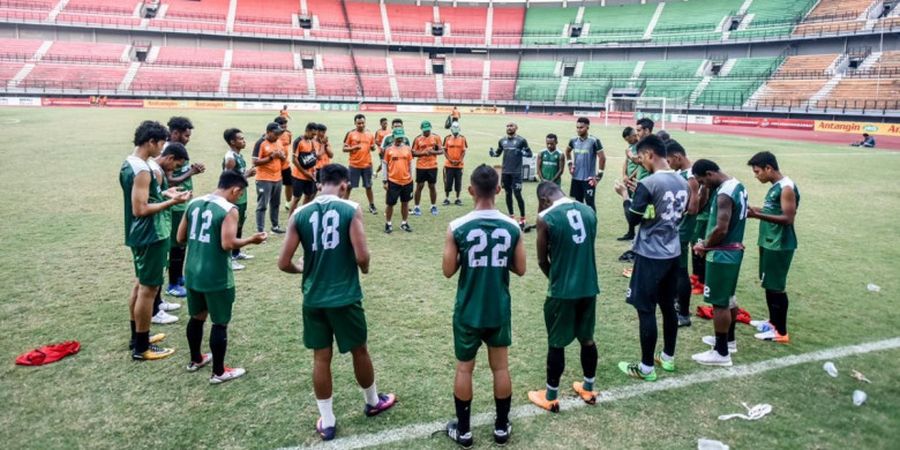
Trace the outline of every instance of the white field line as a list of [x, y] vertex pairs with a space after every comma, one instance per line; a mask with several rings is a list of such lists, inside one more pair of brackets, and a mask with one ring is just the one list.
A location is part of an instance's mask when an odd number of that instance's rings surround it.
[[[597, 403], [605, 403], [632, 398], [648, 394], [734, 378], [753, 376], [773, 370], [814, 362], [873, 352], [900, 348], [900, 337], [856, 345], [831, 348], [803, 354], [783, 357], [726, 368], [715, 368], [680, 377], [664, 378], [656, 382], [639, 382], [601, 392], [598, 396]], [[342, 438], [309, 447], [323, 449], [354, 449], [399, 442], [429, 437], [435, 432], [443, 429], [447, 421], [436, 421], [428, 423], [413, 424], [372, 434], [364, 434]], [[511, 419], [521, 419], [546, 414], [546, 411], [529, 404], [513, 408], [510, 414]], [[473, 427], [488, 425], [494, 421], [494, 412], [473, 415], [471, 422]], [[588, 406], [578, 398], [564, 398], [560, 400], [561, 410], [572, 410]]]

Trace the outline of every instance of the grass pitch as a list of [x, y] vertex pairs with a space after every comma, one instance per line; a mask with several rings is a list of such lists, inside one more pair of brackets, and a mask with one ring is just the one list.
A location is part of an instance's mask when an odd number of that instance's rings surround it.
[[[193, 161], [204, 162], [210, 170], [194, 180], [196, 194], [211, 192], [225, 147], [221, 137], [224, 128], [237, 125], [251, 140], [276, 113], [142, 110], [0, 109], [3, 192], [0, 213], [0, 353], [7, 363], [0, 367], [0, 437], [6, 448], [159, 447], [268, 448], [319, 443], [313, 429], [317, 414], [311, 383], [312, 354], [301, 346], [300, 277], [280, 273], [275, 264], [281, 237], [248, 251], [257, 257], [236, 275], [237, 293], [227, 363], [249, 369], [246, 377], [223, 386], [209, 386], [206, 373], [186, 373], [185, 307], [177, 312], [181, 322], [152, 329], [168, 333], [166, 344], [177, 349], [176, 356], [162, 362], [132, 363], [127, 352], [127, 302], [132, 280], [130, 254], [123, 244], [122, 197], [116, 175], [140, 119], [163, 120], [178, 112], [192, 118], [196, 127], [189, 148]], [[777, 346], [754, 341], [751, 327], [739, 326], [737, 364], [897, 336], [900, 251], [896, 219], [900, 204], [900, 154], [735, 136], [693, 134], [670, 129], [692, 159], [711, 158], [747, 185], [752, 205], [759, 205], [768, 187], [757, 183], [745, 161], [758, 150], [775, 151], [784, 173], [792, 177], [803, 193], [796, 226], [800, 243], [789, 278], [791, 346]], [[514, 422], [513, 444], [522, 447], [692, 448], [699, 437], [717, 438], [737, 448], [889, 448], [899, 436], [898, 350], [838, 360], [844, 375], [852, 366], [871, 377], [869, 405], [853, 409], [849, 397], [857, 382], [829, 379], [815, 363], [774, 371], [758, 377], [701, 385], [547, 417], [543, 416]], [[365, 214], [373, 268], [362, 280], [379, 390], [397, 393], [400, 403], [388, 413], [370, 420], [362, 415], [362, 395], [353, 378], [349, 356], [336, 357], [333, 366], [339, 436], [385, 432], [400, 426], [451, 418], [454, 361], [450, 326], [456, 279], [444, 280], [439, 269], [442, 241], [448, 222], [470, 210], [473, 201], [465, 196], [465, 206], [441, 207], [439, 216], [412, 217], [413, 233], [382, 234], [383, 217]], [[608, 158], [607, 177], [599, 184], [597, 256], [601, 290], [596, 338], [600, 353], [597, 387], [604, 389], [635, 383], [619, 373], [614, 364], [639, 357], [636, 313], [623, 301], [627, 281], [616, 258], [627, 246], [614, 240], [626, 230], [620, 205], [610, 186], [624, 159], [619, 127], [594, 126], [592, 132], [603, 140]], [[510, 355], [515, 407], [527, 403], [525, 392], [544, 385], [546, 340], [541, 312], [547, 282], [537, 267], [533, 234], [525, 235], [529, 255], [527, 275], [512, 280], [513, 344]], [[471, 145], [465, 166], [499, 162], [486, 154], [504, 132], [505, 117], [467, 115], [461, 123]], [[745, 241], [748, 247], [738, 288], [738, 301], [758, 319], [766, 316], [764, 296], [756, 281], [756, 221], [749, 221]], [[14, 367], [13, 356], [38, 346], [71, 338], [82, 342], [82, 353], [44, 368]], [[679, 331], [678, 372], [662, 378], [709, 370], [690, 362], [690, 354], [705, 349], [699, 338], [712, 330], [711, 323], [696, 319], [693, 327]], [[518, 116], [520, 131], [537, 151], [549, 131], [564, 137], [574, 135], [574, 120], [560, 121]], [[325, 121], [335, 144], [352, 125], [352, 113], [297, 113], [290, 127], [297, 133], [308, 120]], [[486, 355], [480, 355], [475, 375], [474, 413], [494, 410]], [[741, 410], [740, 402], [773, 404], [774, 413], [761, 421], [717, 423], [715, 416]], [[568, 349], [563, 388], [580, 377], [577, 347]], [[452, 448], [445, 439], [403, 442], [395, 447]], [[422, 119], [443, 123], [441, 115], [403, 114], [410, 134]], [[526, 183], [525, 193], [530, 219], [536, 214], [535, 183]], [[475, 429], [479, 447], [490, 443], [489, 430]], [[375, 202], [383, 211], [384, 192], [378, 187]], [[866, 291], [869, 281], [881, 286], [880, 294]], [[357, 188], [352, 198], [363, 203], [364, 192]], [[381, 114], [368, 114], [371, 129]]]

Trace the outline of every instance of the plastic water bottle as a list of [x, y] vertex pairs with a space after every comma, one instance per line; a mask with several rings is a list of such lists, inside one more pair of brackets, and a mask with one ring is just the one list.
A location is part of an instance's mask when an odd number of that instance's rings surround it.
[[867, 394], [863, 391], [859, 390], [855, 390], [853, 393], [853, 402], [855, 406], [860, 406], [867, 401]]
[[867, 286], [868, 291], [871, 292], [876, 293], [880, 292], [881, 287], [873, 283], [869, 283]]
[[833, 362], [829, 361], [825, 363], [824, 362], [823, 368], [831, 377], [836, 378], [838, 377], [838, 370]]

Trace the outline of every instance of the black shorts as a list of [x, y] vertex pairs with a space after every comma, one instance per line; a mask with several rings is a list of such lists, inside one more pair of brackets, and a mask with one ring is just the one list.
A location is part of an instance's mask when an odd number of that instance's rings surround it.
[[282, 176], [282, 182], [284, 186], [292, 186], [292, 182], [293, 178], [292, 175], [291, 170], [292, 169], [288, 168], [287, 169], [283, 169], [281, 172]]
[[361, 180], [362, 182], [363, 188], [372, 188], [372, 166], [365, 168], [359, 168], [349, 167], [349, 173], [350, 177], [349, 184], [351, 188], [358, 188]]
[[408, 202], [412, 199], [413, 183], [411, 183], [404, 185], [400, 185], [389, 181], [388, 184], [386, 199], [386, 204], [389, 206], [393, 206], [397, 204], [398, 199], [402, 202]]
[[577, 201], [585, 204], [595, 210], [595, 192], [596, 194], [595, 186], [591, 186], [586, 180], [578, 180], [572, 179], [570, 187], [570, 196]]
[[501, 177], [501, 186], [505, 191], [510, 189], [519, 191], [522, 190], [522, 178], [521, 174], [503, 173]]
[[317, 191], [316, 181], [297, 179], [292, 179], [292, 192], [294, 197], [298, 197], [302, 195], [311, 196], [315, 195]]
[[636, 254], [630, 285], [626, 294], [626, 302], [635, 307], [638, 311], [647, 312], [653, 312], [658, 303], [661, 307], [673, 306], [677, 291], [677, 280], [679, 268], [679, 258], [661, 259], [652, 259]]
[[422, 169], [416, 168], [416, 183], [424, 183], [435, 184], [437, 181], [437, 168], [429, 169]]
[[452, 191], [460, 192], [462, 188], [462, 184], [463, 168], [458, 168], [444, 167], [444, 190], [448, 193]]

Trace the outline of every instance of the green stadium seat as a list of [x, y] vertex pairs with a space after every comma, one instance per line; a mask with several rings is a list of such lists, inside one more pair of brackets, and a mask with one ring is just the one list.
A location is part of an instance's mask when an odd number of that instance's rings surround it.
[[548, 7], [531, 7], [526, 10], [525, 22], [522, 40], [526, 44], [559, 44], [568, 43], [569, 38], [563, 35], [564, 30], [566, 25], [574, 22], [578, 11], [578, 7], [570, 8]]
[[643, 35], [652, 18], [657, 6], [653, 4], [639, 5], [630, 5], [608, 6], [604, 7], [596, 6], [585, 7], [583, 22], [589, 25], [588, 33], [583, 35], [577, 42], [590, 43], [597, 43], [618, 42], [639, 41], [643, 39]]
[[752, 15], [751, 21], [745, 30], [738, 30], [730, 33], [730, 39], [761, 37], [776, 37], [790, 34], [796, 25], [807, 12], [816, 4], [816, 0], [801, 0], [797, 1], [779, 0], [754, 0], [747, 11], [747, 16]]
[[652, 40], [658, 42], [703, 41], [718, 40], [722, 38], [721, 25], [726, 17], [733, 15], [741, 6], [744, 0], [692, 0], [685, 2], [667, 2], [661, 14], [653, 31]]

